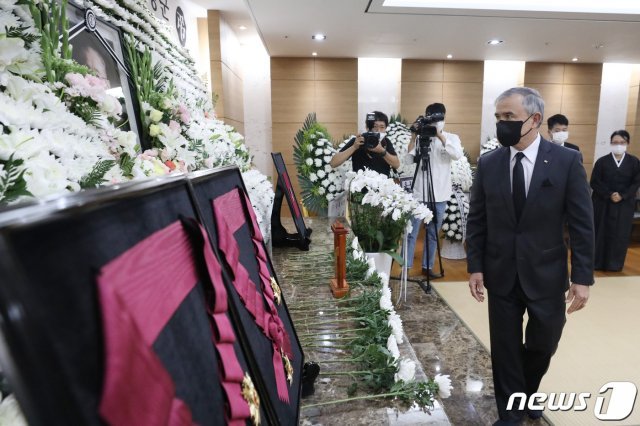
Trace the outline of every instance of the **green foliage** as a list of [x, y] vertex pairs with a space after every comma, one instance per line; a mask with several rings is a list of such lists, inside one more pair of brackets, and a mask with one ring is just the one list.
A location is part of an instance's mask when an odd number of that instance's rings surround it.
[[408, 126], [409, 124], [405, 118], [400, 115], [402, 114], [398, 114], [396, 115], [391, 115], [390, 120], [389, 118], [389, 123], [401, 123]]
[[81, 188], [85, 189], [88, 188], [94, 188], [99, 186], [105, 182], [104, 175], [117, 163], [113, 160], [103, 160], [97, 162], [89, 174], [83, 177], [79, 183]]
[[[133, 168], [135, 163], [134, 160], [128, 154], [124, 153], [125, 154], [122, 154], [119, 160], [119, 164], [124, 176], [129, 177], [133, 177]], [[138, 147], [136, 147], [136, 150], [138, 150]]]
[[395, 252], [399, 246], [399, 241], [405, 227], [408, 217], [402, 217], [398, 220], [394, 220], [389, 216], [382, 217], [383, 208], [380, 206], [372, 206], [368, 204], [362, 205], [363, 193], [352, 193], [349, 206], [351, 215], [351, 223], [353, 232], [358, 238], [361, 245], [366, 252]]
[[142, 106], [145, 101], [151, 105], [158, 104], [161, 100], [162, 96], [157, 89], [159, 85], [161, 86], [164, 79], [160, 64], [152, 65], [152, 60], [151, 53], [148, 46], [144, 46], [144, 51], [138, 51], [138, 42], [132, 39], [127, 38], [125, 42], [127, 57], [133, 83], [136, 89], [136, 93], [140, 107], [139, 110], [142, 127], [143, 139], [150, 139], [148, 127], [144, 124], [148, 121]]
[[66, 67], [61, 66], [66, 61], [71, 61], [71, 47], [69, 44], [69, 24], [66, 14], [67, 0], [61, 0], [60, 4], [55, 0], [44, 0], [40, 1], [32, 0], [25, 0], [24, 4], [28, 5], [31, 14], [36, 28], [40, 33], [41, 56], [45, 70], [46, 80], [51, 83], [59, 82], [63, 80], [66, 73]]
[[26, 169], [22, 167], [24, 162], [22, 159], [14, 159], [14, 154], [12, 154], [7, 161], [0, 160], [0, 183], [0, 203], [8, 203], [13, 201], [22, 196], [33, 196], [27, 189], [27, 185], [24, 176]]
[[5, 30], [6, 38], [19, 38], [23, 40], [27, 49], [30, 49], [32, 44], [38, 40], [38, 36], [25, 32], [28, 28], [24, 26], [17, 27], [6, 27], [5, 25]]
[[297, 170], [298, 178], [301, 189], [301, 196], [303, 203], [307, 209], [318, 214], [327, 214], [328, 202], [325, 194], [320, 194], [320, 178], [315, 182], [310, 181], [310, 174], [318, 169], [314, 165], [310, 166], [305, 162], [309, 157], [314, 161], [316, 157], [313, 152], [315, 147], [315, 142], [318, 138], [318, 133], [321, 133], [326, 140], [331, 141], [326, 127], [317, 122], [316, 113], [310, 113], [306, 118], [301, 129], [298, 130], [294, 140], [295, 142], [293, 155]]

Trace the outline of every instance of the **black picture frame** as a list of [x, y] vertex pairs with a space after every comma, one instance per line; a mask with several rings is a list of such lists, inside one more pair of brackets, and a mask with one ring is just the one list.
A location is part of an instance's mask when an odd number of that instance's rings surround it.
[[[295, 246], [304, 251], [309, 250], [310, 238], [312, 230], [305, 225], [301, 210], [293, 189], [291, 182], [282, 154], [280, 152], [271, 154], [278, 176], [274, 202], [271, 219], [272, 231], [272, 243], [273, 247]], [[281, 222], [281, 210], [283, 198], [286, 198], [297, 232], [293, 234], [288, 233]]]
[[[116, 97], [124, 99], [123, 111], [128, 119], [128, 129], [134, 132], [138, 137], [139, 146], [144, 150], [144, 142], [142, 137], [140, 116], [136, 90], [132, 80], [123, 49], [124, 39], [120, 28], [99, 18], [91, 8], [84, 8], [70, 2], [67, 5], [66, 13], [69, 23], [69, 42], [72, 47], [72, 57], [75, 61], [92, 69], [102, 78], [108, 80], [111, 88], [106, 92]], [[126, 124], [122, 129], [127, 129]]]

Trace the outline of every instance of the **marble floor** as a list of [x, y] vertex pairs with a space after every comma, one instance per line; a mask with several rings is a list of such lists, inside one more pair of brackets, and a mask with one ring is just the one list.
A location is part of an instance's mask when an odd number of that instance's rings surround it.
[[[405, 332], [427, 376], [432, 376], [439, 373], [450, 375], [454, 388], [450, 397], [441, 401], [445, 411], [452, 425], [469, 426], [478, 426], [491, 425], [498, 417], [493, 394], [490, 355], [469, 330], [434, 290], [427, 295], [418, 284], [409, 282], [406, 302], [402, 302], [396, 309], [402, 318]], [[544, 419], [533, 421], [528, 419], [523, 425], [548, 425]]]
[[[302, 408], [300, 422], [306, 425], [334, 425], [338, 424], [369, 425], [403, 425], [418, 424], [466, 426], [477, 425], [491, 425], [497, 418], [493, 392], [490, 358], [488, 353], [450, 308], [434, 291], [428, 294], [417, 284], [409, 282], [406, 302], [402, 301], [396, 308], [403, 321], [405, 334], [409, 343], [407, 347], [400, 349], [420, 363], [419, 373], [432, 377], [437, 373], [450, 374], [454, 388], [450, 398], [441, 400], [431, 415], [399, 409], [388, 400], [360, 401], [325, 407]], [[332, 300], [326, 283], [332, 274], [332, 265], [323, 260], [322, 255], [332, 252], [332, 238], [329, 221], [325, 218], [307, 219], [307, 225], [313, 228], [311, 251], [302, 252], [294, 248], [273, 248], [272, 258], [288, 304], [294, 307], [312, 293], [314, 298], [326, 296], [326, 300]], [[345, 382], [320, 375], [316, 383], [316, 394], [302, 401], [303, 406], [329, 399], [339, 399], [344, 392]], [[304, 351], [308, 360], [331, 360], [331, 351], [314, 348]], [[302, 285], [301, 278], [310, 276], [310, 269], [320, 282], [317, 286]], [[307, 321], [311, 313], [293, 309], [292, 314], [294, 321]], [[527, 420], [524, 425], [548, 425], [545, 419], [535, 421]], [[398, 283], [391, 279], [392, 286]]]

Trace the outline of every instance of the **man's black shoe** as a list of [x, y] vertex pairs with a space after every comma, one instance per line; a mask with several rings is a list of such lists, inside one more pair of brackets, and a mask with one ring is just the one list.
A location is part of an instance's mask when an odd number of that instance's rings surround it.
[[436, 279], [441, 278], [444, 276], [440, 273], [434, 273], [433, 270], [424, 268], [422, 268], [422, 274], [429, 277], [431, 279]]
[[535, 420], [542, 418], [544, 410], [531, 410], [527, 409], [527, 415], [530, 419]]

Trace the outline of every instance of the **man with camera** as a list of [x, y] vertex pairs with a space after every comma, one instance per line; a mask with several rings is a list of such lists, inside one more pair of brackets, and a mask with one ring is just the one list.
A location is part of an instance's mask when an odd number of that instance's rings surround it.
[[[434, 214], [434, 218], [427, 226], [422, 261], [422, 273], [433, 279], [442, 277], [442, 273], [434, 273], [433, 268], [437, 243], [438, 233], [442, 225], [443, 218], [447, 203], [452, 194], [451, 161], [460, 159], [464, 153], [458, 135], [443, 131], [445, 122], [446, 108], [442, 103], [433, 103], [426, 107], [425, 116], [420, 116], [411, 127], [412, 137], [405, 160], [410, 163], [414, 162], [418, 163], [412, 187], [414, 197], [420, 201], [427, 204]], [[420, 221], [413, 218], [412, 223], [413, 229], [407, 240], [408, 268], [412, 268], [415, 247], [420, 227]]]
[[350, 140], [339, 152], [335, 154], [330, 162], [332, 168], [338, 167], [350, 158], [352, 159], [352, 170], [357, 171], [366, 168], [373, 170], [384, 175], [389, 176], [391, 167], [396, 169], [401, 165], [396, 152], [390, 140], [386, 138], [386, 130], [388, 126], [388, 118], [384, 113], [377, 111], [367, 114], [365, 124], [368, 131], [358, 135]]

